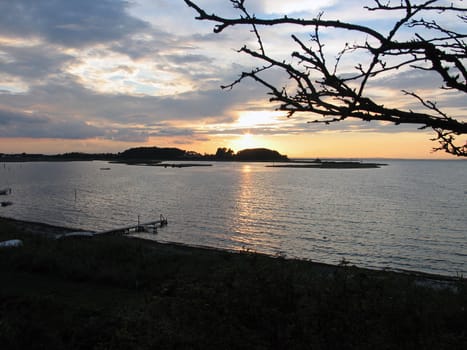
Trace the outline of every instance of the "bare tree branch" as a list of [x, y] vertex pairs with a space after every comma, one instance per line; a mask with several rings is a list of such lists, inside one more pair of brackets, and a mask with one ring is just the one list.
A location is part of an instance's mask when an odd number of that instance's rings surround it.
[[[462, 23], [467, 25], [467, 10], [439, 0], [418, 1], [414, 0], [386, 1], [374, 0], [375, 5], [364, 7], [369, 11], [398, 11], [402, 14], [386, 34], [369, 27], [337, 20], [324, 20], [321, 13], [311, 20], [286, 17], [271, 19], [263, 19], [250, 15], [245, 5], [246, 0], [230, 0], [233, 6], [243, 14], [237, 18], [226, 18], [208, 13], [190, 0], [185, 0], [186, 4], [197, 12], [197, 19], [215, 22], [214, 32], [219, 33], [228, 28], [237, 25], [251, 25], [259, 46], [259, 50], [253, 50], [245, 46], [239, 51], [263, 62], [263, 66], [242, 73], [236, 81], [221, 88], [232, 88], [246, 78], [250, 78], [266, 88], [272, 102], [279, 102], [279, 109], [287, 112], [289, 117], [298, 112], [312, 113], [326, 118], [310, 121], [314, 123], [330, 123], [352, 118], [368, 121], [384, 121], [396, 124], [419, 124], [421, 129], [432, 128], [436, 134], [435, 140], [441, 145], [435, 148], [457, 156], [467, 156], [467, 147], [466, 143], [456, 144], [456, 137], [467, 134], [467, 124], [464, 120], [451, 117], [434, 102], [424, 98], [417, 92], [410, 92], [406, 89], [400, 90], [402, 94], [413, 98], [421, 106], [415, 111], [398, 107], [390, 107], [391, 101], [385, 101], [388, 106], [377, 101], [369, 94], [369, 84], [393, 71], [409, 72], [414, 70], [424, 74], [436, 74], [442, 82], [442, 86], [432, 88], [447, 89], [460, 93], [467, 93], [467, 71], [464, 64], [467, 57], [466, 34], [450, 29], [431, 18], [431, 14], [438, 16], [451, 13]], [[291, 37], [298, 50], [291, 50], [291, 62], [275, 59], [267, 53], [258, 30], [258, 26], [275, 26], [284, 24], [311, 27], [309, 43], [292, 33]], [[320, 37], [320, 31], [324, 28], [349, 31], [366, 36], [365, 42], [346, 43], [337, 54], [333, 63], [328, 62], [325, 46]], [[277, 69], [287, 74], [290, 83], [285, 87], [279, 88], [265, 78], [263, 73], [271, 69]], [[358, 52], [364, 53], [370, 58], [366, 63], [361, 61], [356, 64], [353, 72], [340, 70], [343, 58]], [[411, 31], [412, 36], [407, 37], [407, 31]]]

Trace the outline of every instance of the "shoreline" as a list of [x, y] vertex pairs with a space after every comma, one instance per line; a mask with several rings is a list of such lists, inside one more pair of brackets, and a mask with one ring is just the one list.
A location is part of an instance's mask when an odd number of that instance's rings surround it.
[[118, 235], [59, 239], [47, 239], [54, 232], [70, 232], [69, 228], [11, 219], [0, 219], [0, 240], [20, 238], [24, 244], [0, 249], [0, 271], [2, 278], [0, 294], [0, 338], [5, 348], [12, 349], [28, 349], [32, 338], [37, 347], [51, 349], [128, 349], [275, 349], [376, 349], [382, 347], [389, 349], [464, 349], [467, 343], [464, 321], [467, 314], [467, 284], [465, 279], [448, 281], [438, 276], [436, 280], [411, 274], [361, 268], [343, 263], [337, 266], [252, 252], [230, 252], [225, 250], [137, 239]]
[[66, 227], [58, 226], [40, 222], [21, 220], [9, 217], [0, 216], [0, 222], [3, 221], [12, 224], [16, 227], [21, 231], [28, 234], [41, 235], [49, 238], [57, 234], [61, 234], [76, 231], [82, 231], [84, 230]]
[[[207, 252], [243, 255], [255, 255], [262, 256], [274, 259], [279, 259], [309, 263], [311, 265], [322, 273], [333, 273], [337, 268], [346, 267], [370, 273], [383, 274], [395, 274], [412, 277], [418, 280], [421, 285], [425, 284], [434, 288], [449, 288], [458, 281], [465, 278], [462, 276], [454, 276], [423, 272], [414, 270], [394, 269], [380, 269], [357, 266], [349, 262], [345, 262], [335, 265], [307, 259], [293, 258], [286, 258], [253, 251], [247, 251], [227, 249], [215, 247], [174, 242], [159, 241], [130, 235], [120, 235], [129, 239], [133, 239], [144, 242], [148, 246], [168, 247], [172, 249], [176, 249], [194, 252], [199, 251], [205, 253]], [[54, 238], [58, 235], [73, 232], [80, 232], [85, 230], [47, 224], [39, 222], [29, 221], [0, 216], [0, 223], [5, 222], [13, 225], [17, 228], [19, 232], [34, 235], [40, 235], [47, 238]]]

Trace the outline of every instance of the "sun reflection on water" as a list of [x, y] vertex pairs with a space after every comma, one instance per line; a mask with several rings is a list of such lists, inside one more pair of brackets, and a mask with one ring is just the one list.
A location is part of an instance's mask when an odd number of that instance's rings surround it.
[[243, 164], [239, 170], [240, 177], [236, 194], [234, 199], [236, 203], [235, 224], [234, 235], [230, 238], [243, 248], [253, 250], [260, 246], [264, 246], [274, 250], [276, 245], [274, 241], [270, 239], [267, 230], [268, 225], [272, 220], [270, 208], [271, 202], [271, 198], [263, 191], [259, 192], [261, 177], [261, 172], [255, 171], [256, 164]]

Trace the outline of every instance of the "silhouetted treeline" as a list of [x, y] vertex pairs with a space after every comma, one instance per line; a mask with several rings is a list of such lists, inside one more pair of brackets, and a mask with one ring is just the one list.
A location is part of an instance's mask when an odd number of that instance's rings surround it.
[[11, 162], [15, 161], [19, 162], [34, 161], [87, 161], [96, 160], [119, 161], [125, 162], [134, 160], [137, 161], [159, 161], [176, 160], [181, 161], [185, 160], [224, 161], [288, 161], [287, 156], [283, 155], [276, 151], [264, 148], [246, 149], [235, 153], [232, 149], [223, 147], [217, 149], [216, 154], [202, 154], [192, 151], [186, 151], [178, 148], [156, 147], [138, 147], [131, 148], [119, 153], [88, 153], [74, 152], [52, 155], [22, 153], [18, 154], [6, 154], [0, 153], [0, 162]]
[[137, 148], [131, 148], [122, 152], [118, 154], [118, 158], [123, 159], [143, 159], [166, 160], [172, 160], [183, 159], [187, 152], [183, 150], [176, 148], [170, 148], [148, 147], [139, 147]]
[[254, 149], [247, 149], [239, 151], [234, 158], [239, 161], [286, 161], [288, 160], [287, 156], [279, 154], [277, 151], [264, 148], [258, 148]]
[[103, 160], [107, 160], [109, 161], [117, 159], [117, 155], [110, 153], [91, 153], [72, 152], [54, 155], [36, 154], [21, 153], [15, 154], [8, 154], [0, 153], [0, 162], [18, 162], [41, 161], [80, 161]]
[[276, 151], [263, 148], [248, 149], [242, 150], [235, 154], [232, 149], [223, 147], [222, 148], [218, 148], [215, 154], [204, 154], [204, 155], [191, 151], [186, 151], [176, 148], [141, 147], [136, 148], [132, 148], [118, 154], [118, 158], [124, 160], [130, 159], [137, 160], [143, 159], [146, 160], [202, 160], [225, 161], [288, 161], [287, 156], [283, 155]]

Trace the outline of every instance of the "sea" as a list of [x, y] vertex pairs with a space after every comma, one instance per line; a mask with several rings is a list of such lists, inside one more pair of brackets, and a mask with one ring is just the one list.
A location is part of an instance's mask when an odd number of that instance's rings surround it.
[[12, 194], [0, 197], [0, 201], [11, 201], [13, 205], [0, 207], [0, 216], [93, 231], [101, 231], [146, 221], [158, 220], [161, 214], [168, 219], [168, 225], [158, 230], [158, 234], [138, 233], [137, 237], [165, 242], [171, 242], [230, 250], [256, 252], [286, 258], [296, 258], [332, 264], [344, 262], [365, 268], [415, 271], [451, 276], [467, 276], [467, 162], [463, 160], [370, 160], [388, 164], [380, 168], [360, 169], [328, 169], [268, 167], [272, 163], [209, 162], [210, 166], [184, 167], [180, 168], [113, 164], [101, 161], [0, 163], [0, 189], [11, 188]]

